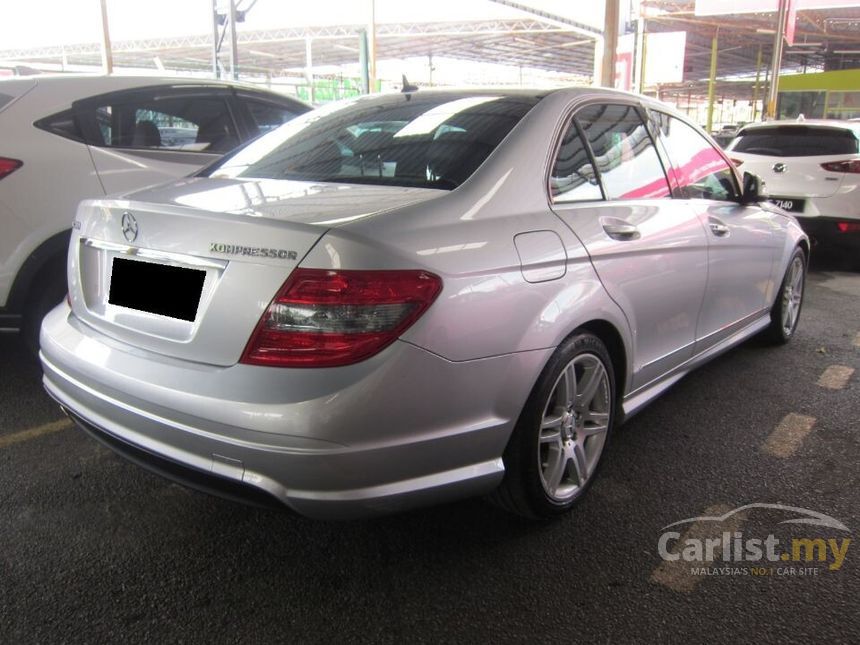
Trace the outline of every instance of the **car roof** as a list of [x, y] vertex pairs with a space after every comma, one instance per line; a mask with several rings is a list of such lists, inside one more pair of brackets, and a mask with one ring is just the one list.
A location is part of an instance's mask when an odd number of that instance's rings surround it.
[[299, 99], [267, 88], [245, 83], [204, 78], [145, 75], [62, 74], [34, 75], [0, 80], [0, 92], [9, 87], [13, 94], [25, 87], [35, 86], [39, 94], [50, 93], [58, 100], [69, 102], [117, 90], [142, 88], [155, 86], [174, 87], [197, 87], [230, 88], [252, 91], [278, 96], [298, 103], [302, 103]]
[[[417, 97], [426, 96], [448, 96], [452, 98], [477, 97], [492, 95], [496, 96], [519, 97], [541, 99], [551, 95], [563, 94], [573, 98], [580, 96], [605, 96], [609, 98], [621, 98], [675, 112], [670, 106], [649, 97], [624, 91], [601, 87], [583, 85], [554, 88], [494, 86], [468, 87], [438, 89], [434, 88], [423, 88], [406, 94]], [[385, 102], [405, 94], [401, 92], [392, 91], [377, 94], [363, 95], [357, 98], [363, 100]]]
[[748, 124], [742, 128], [742, 132], [748, 132], [751, 130], [760, 130], [773, 129], [788, 126], [810, 126], [846, 130], [856, 133], [860, 132], [860, 123], [855, 123], [847, 121], [834, 119], [782, 119], [760, 123]]

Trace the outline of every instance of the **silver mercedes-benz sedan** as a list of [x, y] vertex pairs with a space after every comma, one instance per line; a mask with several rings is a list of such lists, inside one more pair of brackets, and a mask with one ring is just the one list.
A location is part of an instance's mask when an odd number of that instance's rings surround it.
[[308, 516], [338, 518], [375, 514], [481, 494], [526, 517], [548, 517], [568, 511], [591, 485], [613, 428], [694, 368], [756, 333], [784, 343], [796, 332], [810, 244], [791, 215], [766, 202], [758, 179], [738, 171], [700, 129], [661, 103], [615, 91], [581, 88], [552, 91], [426, 91], [360, 98], [317, 109], [275, 130], [193, 177], [117, 198], [82, 202], [75, 218], [68, 263], [69, 298], [46, 317], [40, 338], [45, 387], [81, 428], [131, 460], [191, 486], [248, 501], [280, 503]]

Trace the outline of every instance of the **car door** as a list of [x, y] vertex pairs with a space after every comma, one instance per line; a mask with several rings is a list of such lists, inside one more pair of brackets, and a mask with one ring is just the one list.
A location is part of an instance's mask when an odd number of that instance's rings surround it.
[[707, 280], [707, 241], [697, 215], [682, 202], [672, 199], [667, 177], [638, 106], [621, 102], [612, 104], [595, 103], [576, 110], [559, 145], [550, 179], [552, 208], [583, 242], [604, 287], [626, 314], [634, 337], [633, 390], [648, 384], [693, 356], [696, 326]]
[[700, 220], [706, 232], [708, 243], [708, 282], [696, 333], [697, 343], [696, 352], [705, 351], [748, 324], [766, 308], [775, 287], [774, 274], [778, 238], [771, 220], [773, 216], [756, 205], [740, 205], [740, 191], [735, 174], [725, 157], [693, 126], [675, 117], [659, 111], [651, 111], [651, 121], [662, 142], [680, 192], [678, 201], [684, 203]]
[[105, 191], [109, 193], [123, 192], [185, 176], [214, 161], [241, 142], [229, 105], [230, 88], [204, 86], [194, 87], [155, 86], [111, 93], [78, 102], [74, 107], [85, 134], [93, 161]]

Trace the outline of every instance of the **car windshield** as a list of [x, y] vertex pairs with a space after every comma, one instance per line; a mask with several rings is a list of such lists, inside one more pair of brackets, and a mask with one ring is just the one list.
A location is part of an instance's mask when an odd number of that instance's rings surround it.
[[854, 154], [858, 152], [858, 139], [851, 130], [833, 128], [787, 125], [742, 131], [732, 147], [732, 151], [750, 154], [783, 157], [797, 157], [831, 155]]
[[539, 96], [486, 93], [437, 93], [430, 92], [357, 99], [330, 104], [301, 116], [256, 140], [202, 173], [211, 177], [283, 179], [453, 189], [468, 179], [528, 111], [540, 100]]

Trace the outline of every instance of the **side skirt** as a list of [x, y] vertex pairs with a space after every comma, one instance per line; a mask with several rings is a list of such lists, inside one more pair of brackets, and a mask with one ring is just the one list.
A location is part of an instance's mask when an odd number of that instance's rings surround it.
[[690, 372], [751, 337], [768, 327], [770, 323], [770, 311], [765, 311], [761, 316], [717, 344], [692, 357], [656, 381], [626, 396], [621, 406], [622, 414], [621, 422], [625, 421], [634, 415]]

